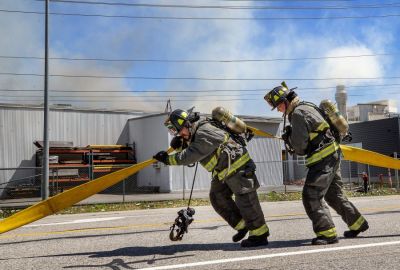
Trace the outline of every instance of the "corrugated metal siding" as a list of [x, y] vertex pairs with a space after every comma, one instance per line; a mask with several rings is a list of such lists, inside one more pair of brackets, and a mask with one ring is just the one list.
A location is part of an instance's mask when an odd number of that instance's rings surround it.
[[283, 169], [281, 147], [281, 143], [278, 139], [260, 138], [256, 138], [249, 142], [248, 150], [251, 155], [257, 166], [257, 176], [261, 186], [272, 186], [283, 185]]
[[[362, 144], [362, 148], [368, 150], [380, 153], [386, 155], [391, 155], [395, 152], [400, 153], [400, 137], [399, 118], [390, 118], [350, 124], [350, 131], [353, 137], [352, 144], [358, 143]], [[387, 169], [367, 166], [363, 164], [357, 164], [353, 162], [344, 161], [342, 164], [342, 174], [345, 179], [349, 177], [357, 179], [357, 175], [364, 171], [368, 172], [369, 170], [370, 177], [375, 178], [381, 173], [385, 175], [387, 174]]]
[[399, 131], [399, 118], [389, 118], [385, 119], [365, 122], [357, 123], [350, 124], [350, 132], [352, 133], [353, 139], [351, 143], [362, 143], [364, 149], [373, 151], [387, 155], [393, 154], [393, 152], [400, 152]]
[[[118, 143], [125, 144], [128, 137], [126, 128], [127, 120], [141, 115], [137, 115], [130, 113], [97, 112], [83, 111], [59, 110], [51, 110], [49, 117], [49, 125], [50, 129], [49, 136], [49, 140], [54, 141], [72, 141], [75, 146], [85, 146], [89, 144], [114, 144]], [[0, 168], [35, 166], [34, 154], [37, 149], [32, 143], [36, 140], [42, 140], [43, 136], [43, 113], [41, 109], [31, 108], [16, 108], [0, 107]], [[0, 171], [0, 184], [10, 180], [14, 171]], [[30, 175], [34, 172], [26, 172]]]

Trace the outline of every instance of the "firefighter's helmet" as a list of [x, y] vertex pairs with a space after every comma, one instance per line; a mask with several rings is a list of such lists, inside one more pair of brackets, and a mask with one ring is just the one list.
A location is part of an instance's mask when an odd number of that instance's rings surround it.
[[290, 92], [288, 88], [282, 85], [281, 85], [274, 88], [265, 95], [264, 98], [267, 102], [272, 108], [272, 110], [273, 110], [281, 104], [282, 102], [287, 101], [287, 97], [289, 93]]
[[168, 129], [172, 136], [173, 135], [177, 135], [182, 129], [184, 127], [189, 125], [189, 114], [186, 110], [176, 109], [170, 113], [164, 124]]

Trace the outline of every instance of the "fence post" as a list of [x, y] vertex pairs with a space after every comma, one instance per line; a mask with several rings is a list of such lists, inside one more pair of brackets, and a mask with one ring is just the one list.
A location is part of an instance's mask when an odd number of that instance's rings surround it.
[[371, 189], [373, 189], [374, 185], [373, 187], [373, 184], [371, 180], [370, 167], [369, 163], [368, 165], [367, 163], [367, 169], [368, 183], [369, 181], [368, 185], [369, 184]]
[[185, 166], [182, 166], [183, 174], [183, 178], [182, 176], [183, 180], [183, 184], [182, 182], [183, 190], [183, 195], [182, 193], [183, 197], [183, 200], [185, 200], [185, 187], [186, 189], [185, 184]]
[[122, 182], [123, 196], [123, 203], [125, 203], [125, 178]]

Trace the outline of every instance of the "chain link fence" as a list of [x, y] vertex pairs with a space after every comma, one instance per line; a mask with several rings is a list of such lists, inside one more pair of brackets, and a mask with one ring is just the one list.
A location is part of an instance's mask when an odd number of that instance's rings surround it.
[[[7, 207], [21, 203], [41, 200], [42, 167], [21, 167], [19, 168], [0, 168], [0, 208]], [[49, 170], [49, 194], [52, 196], [79, 185], [124, 168], [130, 165], [97, 166], [81, 165], [79, 166], [52, 166]], [[101, 194], [126, 195], [126, 194], [141, 193], [141, 188], [137, 186], [136, 175], [131, 175], [122, 181], [102, 191]]]
[[[41, 167], [25, 167], [23, 168], [0, 168], [0, 208], [21, 204], [25, 202], [41, 201]], [[364, 191], [364, 187], [363, 172], [368, 176], [368, 186], [369, 190], [388, 188], [399, 188], [399, 176], [398, 171], [391, 169], [372, 166], [343, 160], [341, 164], [341, 173], [345, 189], [353, 191]], [[128, 165], [96, 166], [83, 165], [79, 166], [54, 166], [50, 168], [49, 177], [49, 187], [50, 197], [76, 186], [108, 174], [115, 171], [130, 166]], [[304, 184], [307, 171], [303, 157], [296, 160], [276, 161], [273, 168], [283, 173], [276, 174], [280, 179], [275, 179], [272, 183], [277, 186], [285, 186], [281, 191], [300, 190]], [[99, 194], [108, 195], [112, 195], [115, 201], [125, 202], [125, 195], [133, 194], [154, 193], [159, 191], [154, 187], [150, 187], [138, 186], [136, 175], [132, 175], [122, 181], [104, 190]], [[268, 177], [268, 172], [262, 172], [262, 167], [271, 168], [271, 162], [260, 162], [257, 165], [259, 177]], [[184, 187], [187, 191], [189, 187]]]
[[[372, 166], [346, 160], [341, 160], [341, 174], [344, 188], [348, 190], [364, 192], [364, 182], [363, 175], [366, 175], [366, 180], [368, 184], [368, 190], [391, 188], [399, 189], [399, 183], [400, 179], [398, 171], [393, 169]], [[283, 185], [304, 185], [305, 180], [307, 173], [307, 168], [304, 159], [299, 157], [297, 160], [287, 160], [282, 162], [283, 170]]]

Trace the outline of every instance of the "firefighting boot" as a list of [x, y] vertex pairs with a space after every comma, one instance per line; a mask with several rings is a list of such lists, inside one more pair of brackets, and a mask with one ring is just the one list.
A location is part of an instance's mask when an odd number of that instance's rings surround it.
[[349, 230], [344, 232], [344, 237], [347, 238], [354, 238], [358, 236], [358, 234], [367, 230], [368, 230], [369, 226], [367, 221], [365, 221], [360, 227], [358, 230]]
[[251, 247], [256, 247], [261, 246], [268, 245], [268, 240], [269, 232], [267, 232], [259, 236], [253, 235], [250, 236], [246, 239], [241, 242], [241, 247], [246, 247], [244, 248]]
[[317, 237], [312, 239], [311, 245], [325, 245], [338, 243], [338, 240], [337, 236], [331, 237], [319, 236]]
[[236, 234], [234, 236], [233, 234], [232, 240], [233, 242], [237, 242], [241, 240], [245, 237], [248, 232], [248, 229], [247, 228], [243, 228], [243, 229], [238, 230]]

